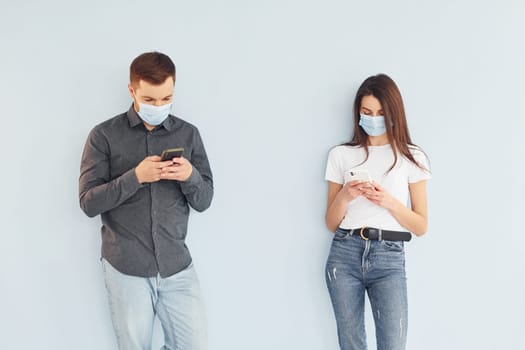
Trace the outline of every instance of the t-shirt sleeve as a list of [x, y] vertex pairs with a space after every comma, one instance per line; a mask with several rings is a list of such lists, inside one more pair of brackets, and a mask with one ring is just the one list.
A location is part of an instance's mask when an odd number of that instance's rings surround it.
[[333, 148], [329, 153], [328, 158], [325, 176], [325, 180], [340, 184], [344, 184], [344, 173], [342, 169], [340, 156], [337, 148]]
[[431, 175], [428, 157], [420, 150], [413, 150], [412, 153], [415, 160], [425, 169], [422, 169], [410, 162], [411, 167], [409, 172], [408, 183], [415, 183], [420, 181], [427, 180], [431, 179]]

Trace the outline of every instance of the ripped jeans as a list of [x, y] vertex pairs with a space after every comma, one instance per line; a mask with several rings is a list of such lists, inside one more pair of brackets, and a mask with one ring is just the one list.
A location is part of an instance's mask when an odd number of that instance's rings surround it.
[[369, 298], [375, 322], [377, 350], [404, 350], [406, 346], [407, 322], [408, 313], [404, 245], [402, 241], [366, 241], [361, 238], [358, 230], [354, 235], [338, 229], [334, 236], [326, 266], [326, 280], [336, 319], [339, 343], [342, 350], [367, 350], [364, 316], [365, 290]]

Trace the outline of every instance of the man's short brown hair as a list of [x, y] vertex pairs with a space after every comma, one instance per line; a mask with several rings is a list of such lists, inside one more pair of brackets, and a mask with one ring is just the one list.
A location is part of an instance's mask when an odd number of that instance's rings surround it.
[[130, 69], [130, 82], [133, 84], [138, 84], [141, 79], [151, 84], [158, 85], [164, 82], [171, 76], [175, 82], [175, 74], [176, 70], [173, 61], [166, 55], [156, 51], [144, 53], [135, 58], [131, 64]]

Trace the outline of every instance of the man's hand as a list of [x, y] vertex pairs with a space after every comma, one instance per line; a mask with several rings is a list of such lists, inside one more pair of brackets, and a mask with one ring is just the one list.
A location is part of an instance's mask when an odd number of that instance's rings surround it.
[[170, 180], [185, 181], [191, 176], [193, 167], [189, 161], [183, 157], [179, 157], [177, 158], [173, 158], [173, 165], [169, 166], [163, 168], [160, 177], [161, 179]]
[[135, 169], [135, 173], [140, 184], [141, 183], [150, 183], [159, 181], [162, 177], [161, 176], [163, 169], [172, 165], [173, 161], [170, 160], [166, 161], [161, 161], [161, 156], [149, 156], [139, 163]]

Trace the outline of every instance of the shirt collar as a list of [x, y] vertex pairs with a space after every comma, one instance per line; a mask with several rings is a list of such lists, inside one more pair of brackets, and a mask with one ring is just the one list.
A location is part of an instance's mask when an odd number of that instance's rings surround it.
[[[135, 111], [133, 103], [132, 103], [127, 113], [127, 118], [128, 116], [129, 123], [132, 128], [138, 126], [136, 125], [144, 124], [142, 120], [136, 111]], [[170, 131], [173, 129], [175, 122], [175, 118], [171, 113], [161, 125], [167, 130]]]

